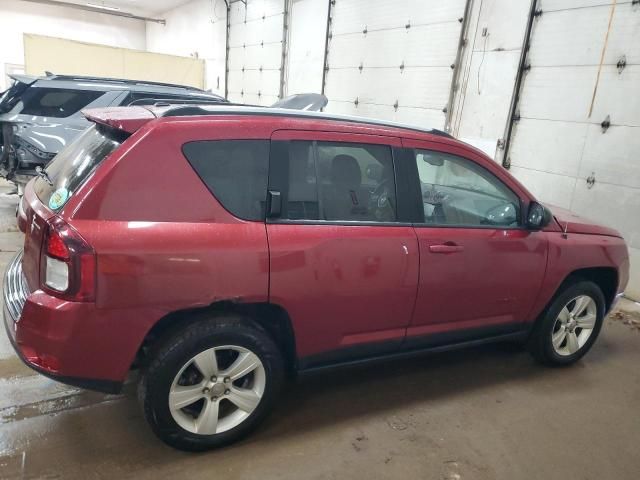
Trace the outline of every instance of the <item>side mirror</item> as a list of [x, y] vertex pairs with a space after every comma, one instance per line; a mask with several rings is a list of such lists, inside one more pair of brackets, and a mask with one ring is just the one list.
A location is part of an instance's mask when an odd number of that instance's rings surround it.
[[544, 228], [550, 223], [552, 216], [551, 212], [545, 207], [539, 203], [534, 201], [530, 203], [526, 221], [526, 227], [530, 230], [536, 231]]

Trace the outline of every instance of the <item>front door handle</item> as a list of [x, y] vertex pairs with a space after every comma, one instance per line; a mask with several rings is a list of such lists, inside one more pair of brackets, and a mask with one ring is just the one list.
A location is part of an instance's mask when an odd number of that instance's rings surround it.
[[452, 242], [447, 242], [443, 244], [429, 245], [429, 251], [433, 253], [442, 253], [444, 254], [460, 252], [464, 250], [464, 247], [456, 244]]

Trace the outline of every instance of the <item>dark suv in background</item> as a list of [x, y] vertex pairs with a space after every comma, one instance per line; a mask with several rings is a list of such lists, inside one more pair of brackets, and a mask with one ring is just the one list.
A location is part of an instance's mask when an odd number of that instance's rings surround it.
[[177, 104], [202, 103], [207, 104], [225, 102], [224, 98], [193, 87], [153, 82], [106, 78], [60, 75], [49, 75], [44, 78], [24, 75], [12, 75], [13, 83], [9, 89], [0, 94], [0, 176], [12, 181], [21, 189], [31, 177], [35, 175], [37, 167], [43, 167], [62, 149], [90, 125], [80, 111], [86, 107], [101, 107], [139, 105], [153, 105], [157, 103]]

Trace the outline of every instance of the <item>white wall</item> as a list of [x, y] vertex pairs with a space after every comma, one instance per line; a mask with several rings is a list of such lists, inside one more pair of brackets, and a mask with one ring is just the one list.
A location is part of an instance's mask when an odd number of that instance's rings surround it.
[[147, 51], [184, 56], [197, 56], [205, 61], [205, 88], [224, 96], [226, 33], [226, 7], [223, 0], [194, 0], [177, 8], [158, 15], [166, 20], [166, 25], [147, 23], [146, 34]]
[[326, 34], [326, 25], [328, 10], [328, 0], [293, 0], [290, 15], [289, 49], [287, 60], [287, 73], [286, 94], [290, 95], [298, 93], [321, 93]]
[[145, 32], [145, 23], [141, 21], [67, 8], [10, 0], [1, 0], [0, 8], [0, 91], [6, 87], [5, 64], [24, 64], [23, 33], [30, 33], [121, 47], [144, 50], [146, 45]]

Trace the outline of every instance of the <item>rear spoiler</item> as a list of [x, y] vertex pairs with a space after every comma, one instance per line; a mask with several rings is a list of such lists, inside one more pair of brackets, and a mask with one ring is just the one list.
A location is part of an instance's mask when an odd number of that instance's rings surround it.
[[82, 114], [89, 120], [98, 124], [105, 125], [132, 134], [148, 122], [156, 118], [152, 111], [146, 108], [139, 106], [133, 106], [131, 107], [117, 107], [82, 110]]

